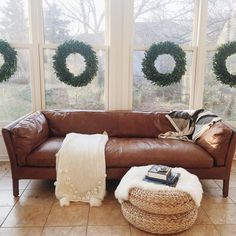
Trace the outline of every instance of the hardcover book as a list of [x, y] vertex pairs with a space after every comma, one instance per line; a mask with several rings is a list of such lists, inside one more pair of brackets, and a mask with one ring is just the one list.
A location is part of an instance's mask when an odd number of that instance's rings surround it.
[[166, 166], [162, 165], [153, 165], [149, 170], [147, 174], [148, 177], [157, 179], [164, 180], [166, 181], [171, 174], [171, 167]]
[[175, 187], [177, 183], [180, 176], [180, 173], [171, 173], [171, 174], [165, 182], [165, 180], [155, 179], [157, 178], [152, 178], [146, 175], [143, 180], [143, 181], [150, 182], [158, 184], [169, 185], [167, 186]]

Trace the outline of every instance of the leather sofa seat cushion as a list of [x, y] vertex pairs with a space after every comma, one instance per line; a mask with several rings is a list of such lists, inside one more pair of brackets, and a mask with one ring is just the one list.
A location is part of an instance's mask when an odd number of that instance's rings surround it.
[[38, 111], [31, 114], [26, 117], [18, 123], [11, 129], [12, 135], [12, 141], [15, 147], [15, 151], [17, 156], [17, 161], [19, 165], [25, 165], [26, 160], [26, 156], [34, 149], [41, 144], [48, 138], [49, 132], [48, 125], [46, 119], [42, 113]]
[[[186, 168], [209, 168], [213, 166], [213, 158], [209, 154], [196, 144], [175, 140], [140, 138], [110, 138], [107, 142], [105, 150], [106, 162], [106, 167], [122, 168], [136, 166], [152, 164], [164, 164], [172, 166], [180, 166]], [[44, 143], [34, 150], [27, 158], [27, 165], [30, 166], [51, 167], [55, 167], [56, 159], [55, 155], [60, 148], [63, 141], [62, 137], [50, 138]]]
[[138, 166], [152, 164], [161, 164], [168, 165], [174, 167], [180, 166], [184, 168], [196, 169], [203, 168], [211, 168], [213, 165], [213, 158], [207, 152], [197, 145], [193, 143], [189, 142], [182, 141], [170, 139], [166, 139], [130, 138], [110, 138], [106, 146], [106, 165], [109, 167], [125, 167]]
[[214, 158], [215, 165], [220, 166], [224, 166], [227, 153], [227, 152], [232, 134], [232, 129], [230, 129], [227, 125], [222, 122], [216, 122], [210, 129], [203, 133], [199, 139], [197, 140], [197, 144], [203, 148], [213, 156]]
[[59, 150], [63, 141], [64, 138], [62, 137], [51, 137], [38, 147], [28, 156], [26, 160], [26, 164], [27, 166], [46, 167], [55, 167], [56, 163], [56, 154]]
[[174, 129], [171, 124], [165, 116], [168, 113], [162, 112], [144, 112], [122, 111], [59, 111], [61, 110], [54, 111], [49, 110], [43, 112], [48, 122], [52, 137], [53, 136], [64, 136], [69, 133], [72, 132], [87, 134], [102, 133], [105, 131], [108, 133], [109, 137], [147, 137], [151, 138], [158, 137], [158, 135]]

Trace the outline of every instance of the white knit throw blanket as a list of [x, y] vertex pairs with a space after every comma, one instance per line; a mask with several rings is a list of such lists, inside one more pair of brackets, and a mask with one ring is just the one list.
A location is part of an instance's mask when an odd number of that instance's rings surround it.
[[108, 139], [108, 135], [102, 134], [87, 135], [81, 134], [71, 133], [66, 135], [66, 136], [59, 151], [56, 155], [56, 165], [57, 177], [55, 193], [60, 202], [60, 206], [69, 205], [71, 201], [76, 201], [89, 202], [91, 206], [100, 206], [105, 195], [106, 185], [105, 181], [106, 177], [105, 158], [105, 146]]
[[143, 179], [148, 171], [152, 165], [147, 165], [149, 166], [133, 167], [129, 170], [122, 179], [115, 192], [115, 196], [121, 204], [125, 200], [127, 201], [129, 197], [129, 191], [133, 188], [140, 188], [146, 190], [156, 191], [163, 190], [171, 191], [178, 190], [189, 193], [195, 202], [199, 208], [202, 197], [203, 190], [200, 182], [197, 176], [190, 173], [186, 170], [182, 168], [172, 168], [172, 172], [177, 172], [181, 174], [176, 186], [177, 187], [170, 187], [165, 185], [159, 184], [143, 181]]

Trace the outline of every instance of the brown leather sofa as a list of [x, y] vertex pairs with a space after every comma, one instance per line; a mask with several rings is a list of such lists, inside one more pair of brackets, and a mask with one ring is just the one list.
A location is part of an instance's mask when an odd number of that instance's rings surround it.
[[[72, 132], [90, 134], [107, 132], [109, 136], [109, 140], [106, 145], [105, 152], [107, 175], [109, 179], [114, 179], [121, 178], [131, 166], [137, 166], [151, 164], [165, 164], [173, 167], [178, 166], [185, 168], [202, 179], [223, 179], [223, 195], [225, 198], [228, 194], [230, 172], [236, 144], [236, 130], [222, 122], [215, 124], [198, 139], [196, 143], [169, 139], [159, 139], [156, 137], [160, 134], [174, 129], [165, 116], [166, 112], [141, 112], [119, 111], [58, 111], [49, 111], [35, 112], [21, 118], [2, 129], [3, 136], [10, 159], [11, 165], [13, 184], [13, 192], [14, 196], [18, 196], [19, 192], [18, 187], [20, 179], [56, 179], [55, 162], [56, 164], [55, 155], [59, 149], [66, 134]], [[79, 172], [80, 166], [77, 167]]]

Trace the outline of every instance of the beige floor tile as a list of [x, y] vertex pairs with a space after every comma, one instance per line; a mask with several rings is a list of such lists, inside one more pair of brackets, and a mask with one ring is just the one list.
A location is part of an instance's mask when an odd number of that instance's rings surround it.
[[229, 196], [236, 204], [236, 188], [230, 188], [229, 192]]
[[[0, 180], [0, 190], [12, 190], [12, 178], [8, 176], [3, 176]], [[25, 189], [29, 183], [31, 181], [27, 180], [20, 180], [19, 183], [19, 189]]]
[[213, 180], [202, 180], [200, 181], [202, 184], [203, 189], [214, 188], [220, 188], [218, 184]]
[[113, 225], [117, 225], [121, 226], [124, 225], [128, 225], [128, 223], [124, 218], [121, 212], [120, 205], [119, 203], [105, 203], [100, 207], [96, 207], [90, 208], [89, 219], [88, 225], [104, 225], [108, 226]]
[[131, 225], [130, 226], [131, 232], [131, 236], [153, 236], [153, 234], [146, 232], [140, 230]]
[[235, 159], [232, 163], [232, 165], [231, 172], [232, 172], [236, 173], [236, 161]]
[[107, 180], [106, 185], [107, 192], [103, 202], [106, 203], [117, 202], [117, 200], [114, 195], [114, 193], [120, 181], [118, 180]]
[[103, 201], [103, 203], [113, 203], [117, 202], [117, 200], [114, 195], [114, 192], [110, 191], [108, 192], [107, 192], [105, 197]]
[[49, 191], [43, 191], [36, 189], [32, 189], [30, 190], [25, 190], [17, 203], [17, 205], [26, 206], [38, 206], [47, 207], [51, 207], [56, 199], [54, 191], [53, 193]]
[[193, 225], [191, 228], [181, 233], [175, 235], [181, 236], [179, 235], [184, 236], [220, 236], [220, 235], [215, 228], [214, 225]]
[[213, 223], [214, 224], [236, 224], [236, 204], [229, 204], [215, 203], [211, 203], [207, 205], [202, 206], [204, 207], [203, 208], [210, 219]]
[[49, 191], [54, 192], [55, 190], [54, 182], [56, 181], [53, 180], [31, 180], [31, 181], [27, 187], [27, 190], [34, 189], [35, 189], [43, 191]]
[[48, 217], [46, 225], [49, 226], [80, 226], [85, 225], [87, 224], [89, 209], [89, 205], [87, 204], [70, 204], [70, 206], [61, 207], [58, 203], [54, 203], [54, 204]]
[[5, 175], [5, 176], [9, 177], [13, 177], [12, 176], [11, 170], [10, 170], [6, 172]]
[[42, 236], [85, 236], [86, 234], [86, 226], [78, 226], [76, 227], [45, 227], [43, 230]]
[[87, 235], [90, 236], [130, 236], [130, 229], [129, 225], [125, 226], [88, 226], [88, 228]]
[[42, 228], [35, 228], [31, 227], [29, 228], [0, 228], [0, 235], [3, 236], [33, 236], [31, 235], [36, 236], [40, 236], [42, 231]]
[[19, 198], [20, 197], [14, 197], [13, 194], [12, 190], [0, 190], [0, 206], [13, 206]]
[[236, 225], [215, 225], [215, 226], [217, 230], [220, 234], [222, 236], [235, 236], [236, 234]]
[[35, 207], [23, 206], [15, 206], [5, 221], [3, 225], [3, 227], [23, 227], [27, 226], [38, 227], [43, 226], [45, 223], [50, 210], [49, 208], [40, 206], [39, 207], [33, 206]]
[[0, 177], [3, 173], [3, 175], [7, 173], [10, 169], [10, 162], [7, 162], [3, 161], [1, 162], [0, 163]]
[[[236, 187], [236, 172], [231, 172], [230, 178], [229, 187]], [[216, 182], [222, 189], [223, 183], [223, 181], [221, 180], [216, 180]]]
[[0, 207], [0, 227], [11, 210], [13, 208], [9, 207]]
[[206, 190], [205, 189], [203, 196], [201, 204], [203, 206], [208, 205], [210, 203], [232, 203], [234, 202], [230, 199], [232, 198], [226, 197], [228, 198], [223, 198], [222, 191], [221, 189], [217, 188], [210, 188]]
[[206, 213], [202, 208], [199, 208], [197, 220], [196, 220], [195, 224], [203, 225], [206, 224], [213, 224]]

